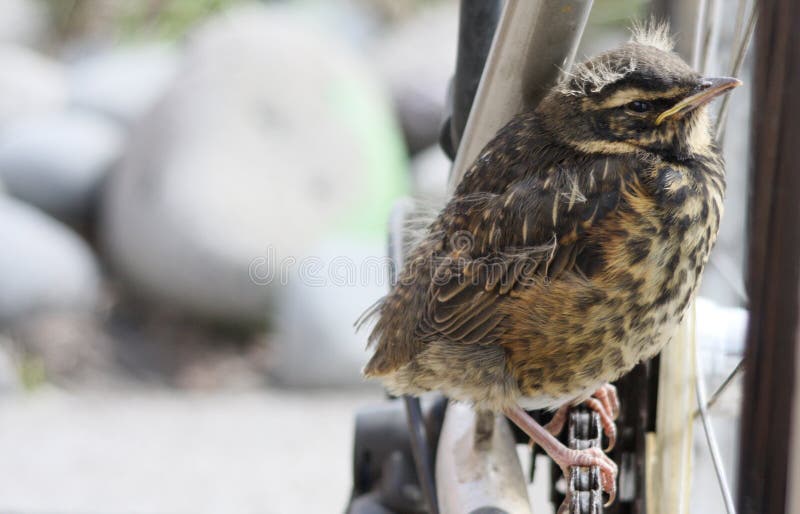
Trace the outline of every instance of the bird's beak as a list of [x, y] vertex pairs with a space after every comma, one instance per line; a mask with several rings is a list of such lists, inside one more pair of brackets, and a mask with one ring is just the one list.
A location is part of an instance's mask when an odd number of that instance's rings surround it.
[[715, 78], [704, 78], [698, 87], [698, 91], [680, 101], [672, 107], [659, 115], [655, 122], [656, 125], [660, 125], [664, 120], [683, 115], [701, 106], [706, 104], [718, 96], [743, 84], [739, 79], [728, 77], [717, 77]]

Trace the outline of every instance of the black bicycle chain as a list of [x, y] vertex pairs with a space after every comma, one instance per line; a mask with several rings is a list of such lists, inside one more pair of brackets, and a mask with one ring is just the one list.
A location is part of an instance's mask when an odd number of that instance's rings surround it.
[[[567, 485], [568, 495], [571, 499], [568, 514], [602, 514], [604, 501], [599, 467], [586, 468], [582, 467], [572, 467]], [[602, 448], [602, 430], [598, 414], [583, 406], [570, 410], [568, 430], [568, 444], [571, 449], [582, 450], [590, 448]]]

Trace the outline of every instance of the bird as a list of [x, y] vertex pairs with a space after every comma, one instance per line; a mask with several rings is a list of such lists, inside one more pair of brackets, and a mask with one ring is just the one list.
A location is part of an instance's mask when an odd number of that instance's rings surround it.
[[[613, 445], [619, 403], [611, 383], [640, 363], [656, 355], [672, 337], [695, 294], [719, 230], [725, 187], [724, 162], [711, 130], [708, 104], [742, 83], [732, 77], [706, 77], [691, 68], [674, 50], [667, 24], [634, 25], [630, 41], [571, 67], [537, 106], [516, 114], [483, 149], [457, 185], [451, 198], [409, 245], [408, 254], [392, 290], [365, 313], [356, 325], [374, 324], [367, 344], [375, 350], [363, 372], [367, 378], [380, 379], [391, 394], [416, 396], [438, 390], [453, 400], [471, 403], [476, 409], [501, 413], [518, 426], [566, 472], [570, 466], [599, 466], [602, 486], [612, 504], [616, 493], [617, 465], [600, 449], [570, 450], [556, 438], [568, 407], [584, 402], [599, 413], [604, 431]], [[554, 421], [543, 427], [526, 412], [537, 408], [555, 411]]]

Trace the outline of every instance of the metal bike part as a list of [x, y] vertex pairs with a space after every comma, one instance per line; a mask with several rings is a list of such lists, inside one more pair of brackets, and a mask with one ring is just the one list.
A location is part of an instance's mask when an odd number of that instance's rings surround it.
[[433, 457], [424, 423], [420, 399], [418, 397], [404, 396], [411, 448], [418, 480], [423, 492], [430, 514], [439, 514], [439, 509], [433, 467]]
[[440, 512], [448, 514], [481, 513], [504, 514], [532, 514], [525, 479], [516, 451], [516, 443], [510, 427], [504, 417], [487, 412], [478, 413], [468, 404], [450, 402], [447, 408], [438, 447], [436, 468], [437, 482], [439, 492]]
[[561, 72], [571, 66], [592, 5], [592, 0], [507, 0], [497, 27], [491, 49], [458, 151], [451, 175], [450, 185], [452, 190], [486, 144], [512, 117], [526, 108], [534, 107], [545, 95], [549, 87], [555, 84]]
[[[356, 416], [353, 455], [353, 489], [350, 501], [346, 510], [347, 514], [386, 514], [395, 512], [422, 513], [429, 512], [417, 475], [408, 425], [405, 402], [398, 397], [360, 409]], [[446, 401], [441, 395], [430, 395], [421, 400], [421, 425], [431, 446], [435, 447], [439, 438]]]
[[480, 83], [481, 77], [489, 52], [502, 9], [502, 0], [462, 0], [460, 6], [458, 44], [455, 72], [450, 88], [448, 101], [449, 113], [442, 132], [441, 146], [450, 159], [454, 158], [466, 126], [469, 114]]
[[[604, 501], [599, 468], [571, 467], [567, 486], [568, 494], [571, 499], [569, 514], [602, 514]], [[590, 448], [602, 448], [602, 430], [598, 414], [584, 407], [580, 407], [570, 411], [568, 434], [568, 444], [571, 449], [582, 450]]]

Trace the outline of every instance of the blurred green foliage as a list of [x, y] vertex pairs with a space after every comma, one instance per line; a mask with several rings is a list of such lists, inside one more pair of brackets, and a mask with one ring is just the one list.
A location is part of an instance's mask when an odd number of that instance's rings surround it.
[[639, 18], [644, 19], [647, 15], [648, 9], [650, 2], [647, 0], [596, 0], [593, 5], [590, 17], [590, 23], [600, 26], [621, 26], [626, 28], [630, 26], [631, 19]]
[[[38, 0], [46, 5], [52, 19], [56, 42], [85, 36], [128, 40], [152, 38], [173, 39], [180, 37], [192, 26], [206, 18], [235, 4], [254, 0]], [[387, 24], [397, 23], [434, 4], [457, 0], [281, 0], [285, 2], [316, 3], [331, 5], [354, 3], [370, 11]], [[647, 0], [595, 0], [590, 23], [601, 26], [628, 25], [631, 18], [642, 17], [646, 11]], [[266, 4], [278, 0], [260, 0]]]
[[[191, 26], [212, 14], [225, 9], [240, 0], [162, 0], [157, 2], [150, 2], [150, 8], [131, 9], [124, 18], [120, 19], [120, 30], [127, 36], [136, 36], [143, 27], [148, 28], [151, 33], [158, 37], [171, 38], [179, 37]], [[128, 5], [137, 4], [132, 2]]]
[[173, 39], [181, 36], [191, 26], [209, 16], [227, 8], [242, 0], [40, 0], [46, 5], [52, 20], [56, 38], [61, 40], [73, 38], [77, 36], [102, 36], [117, 39], [159, 38]]
[[24, 390], [31, 391], [37, 389], [46, 383], [46, 372], [43, 362], [40, 358], [32, 356], [24, 356], [19, 363], [17, 371]]

